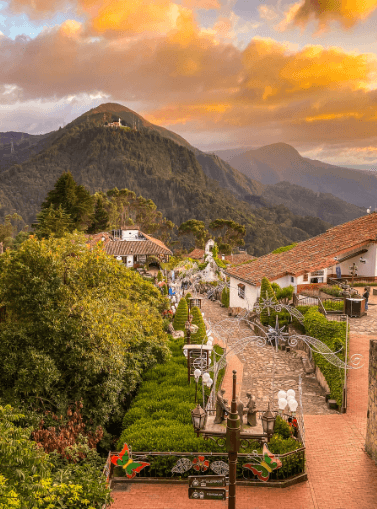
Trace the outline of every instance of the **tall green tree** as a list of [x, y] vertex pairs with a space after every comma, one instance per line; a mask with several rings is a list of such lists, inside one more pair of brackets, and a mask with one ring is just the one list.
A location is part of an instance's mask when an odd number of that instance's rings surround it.
[[66, 213], [64, 208], [60, 205], [55, 209], [52, 204], [48, 208], [42, 209], [37, 216], [37, 223], [33, 225], [36, 234], [39, 239], [48, 238], [51, 234], [57, 237], [61, 237], [68, 233], [72, 233], [75, 228], [75, 224], [72, 220], [70, 215]]
[[102, 197], [98, 197], [96, 200], [95, 205], [93, 217], [93, 221], [87, 230], [87, 233], [92, 234], [105, 231], [109, 228], [109, 215], [104, 205], [104, 201]]
[[70, 234], [60, 239], [53, 237], [43, 241], [31, 236], [17, 251], [4, 253], [0, 258], [0, 300], [7, 310], [6, 319], [0, 325], [0, 395], [7, 401], [23, 401], [32, 409], [43, 407], [63, 415], [71, 403], [82, 399], [84, 404], [84, 417], [97, 425], [105, 423], [111, 414], [119, 413], [123, 401], [136, 387], [144, 370], [157, 362], [162, 362], [168, 353], [161, 315], [166, 300], [154, 286], [104, 252], [100, 246], [89, 249], [83, 234]]
[[12, 213], [14, 214], [9, 214], [5, 216], [3, 224], [0, 224], [0, 242], [3, 242], [4, 247], [8, 247], [12, 245], [14, 239], [14, 235], [18, 228], [18, 224], [23, 223], [22, 217], [16, 213]]
[[70, 215], [72, 221], [76, 229], [83, 230], [91, 223], [91, 219], [93, 212], [93, 198], [83, 185], [78, 185], [70, 172], [64, 172], [55, 184], [54, 188], [47, 195], [46, 199], [42, 204], [42, 209], [48, 209], [51, 205], [55, 210], [60, 206], [64, 209], [65, 213]]
[[235, 247], [245, 245], [244, 238], [246, 231], [244, 226], [236, 222], [231, 220], [221, 219], [216, 219], [209, 224], [209, 229], [213, 231], [217, 235], [216, 240], [219, 250], [221, 254], [229, 255]]
[[191, 219], [186, 221], [181, 224], [178, 230], [178, 235], [182, 236], [183, 235], [192, 235], [195, 240], [195, 247], [199, 248], [204, 249], [205, 243], [210, 237], [209, 233], [205, 226], [204, 222], [195, 219]]

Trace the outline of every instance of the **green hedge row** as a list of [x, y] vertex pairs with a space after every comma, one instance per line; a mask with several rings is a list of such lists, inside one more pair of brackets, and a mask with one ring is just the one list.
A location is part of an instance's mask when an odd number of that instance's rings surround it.
[[[345, 360], [346, 323], [346, 322], [329, 321], [320, 313], [314, 308], [307, 311], [305, 315], [304, 322], [306, 334], [319, 339], [329, 347], [333, 351], [338, 351], [343, 345], [343, 350], [337, 355], [341, 360]], [[342, 404], [343, 391], [344, 371], [328, 362], [325, 357], [319, 354], [313, 353], [313, 357], [316, 364], [323, 374], [329, 386], [331, 393], [331, 398], [335, 399], [340, 407]]]

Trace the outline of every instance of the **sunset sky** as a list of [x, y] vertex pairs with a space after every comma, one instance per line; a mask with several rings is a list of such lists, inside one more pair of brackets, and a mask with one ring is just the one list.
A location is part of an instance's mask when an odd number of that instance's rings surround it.
[[305, 0], [299, 1], [269, 0], [0, 0], [0, 131], [20, 131], [36, 134], [54, 130], [91, 108], [105, 102], [118, 102], [136, 111], [152, 122], [171, 129], [202, 150], [263, 146], [275, 142], [285, 142], [294, 146], [302, 155], [336, 164], [377, 166], [377, 0]]

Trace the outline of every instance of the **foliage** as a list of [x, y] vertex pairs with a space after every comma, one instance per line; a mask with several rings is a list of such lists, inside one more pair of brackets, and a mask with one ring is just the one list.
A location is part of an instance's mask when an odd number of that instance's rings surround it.
[[[344, 349], [337, 356], [344, 361], [345, 353], [346, 322], [341, 322], [329, 321], [320, 313], [315, 309], [309, 309], [305, 315], [304, 321], [306, 334], [319, 339], [323, 342], [333, 351], [338, 351], [342, 345]], [[334, 366], [328, 362], [325, 357], [313, 352], [313, 357], [316, 364], [323, 374], [329, 386], [331, 393], [331, 397], [336, 400], [340, 408], [342, 402], [342, 396], [344, 376], [344, 370]]]
[[109, 227], [109, 213], [106, 209], [104, 205], [104, 197], [98, 196], [95, 201], [93, 216], [91, 225], [87, 228], [87, 233], [92, 234], [107, 231]]
[[185, 323], [187, 322], [188, 316], [188, 309], [187, 302], [185, 298], [181, 298], [176, 310], [175, 317], [174, 316], [173, 326], [175, 330], [180, 330], [185, 331]]
[[43, 209], [37, 216], [37, 223], [33, 225], [36, 235], [39, 239], [46, 238], [52, 235], [58, 238], [62, 237], [68, 233], [72, 233], [75, 229], [75, 225], [69, 213], [67, 214], [61, 204], [55, 209], [52, 204], [47, 208]]
[[228, 287], [224, 287], [221, 297], [221, 301], [224, 307], [228, 308], [230, 303], [230, 291]]
[[272, 282], [271, 285], [275, 293], [277, 300], [285, 304], [288, 304], [292, 299], [294, 291], [294, 288], [291, 284], [290, 286], [281, 288], [276, 282]]
[[200, 310], [199, 307], [195, 306], [191, 309], [192, 318], [193, 316], [192, 322], [193, 324], [198, 326], [198, 331], [194, 333], [191, 334], [191, 343], [195, 344], [202, 344], [204, 339], [206, 336], [206, 327]]
[[343, 290], [339, 286], [335, 285], [336, 286], [327, 287], [325, 286], [321, 287], [321, 292], [323, 292], [323, 293], [337, 297], [341, 297], [342, 295]]
[[106, 422], [110, 414], [119, 412], [124, 398], [135, 389], [144, 370], [165, 358], [168, 353], [161, 315], [166, 300], [155, 287], [105, 253], [99, 245], [90, 250], [81, 234], [72, 234], [60, 239], [39, 240], [32, 236], [23, 243], [17, 251], [8, 251], [0, 257], [0, 300], [7, 308], [6, 320], [0, 324], [0, 381], [1, 393], [6, 401], [22, 400], [32, 409], [44, 408], [60, 415], [65, 414], [70, 404], [82, 398], [84, 405], [84, 418], [96, 425]]
[[276, 418], [274, 430], [274, 434], [277, 434], [286, 439], [291, 437], [291, 430], [288, 423], [279, 415], [277, 415]]
[[[276, 322], [276, 316], [280, 317], [279, 318], [279, 327], [286, 325], [290, 322], [290, 317], [289, 313], [285, 309], [278, 313], [275, 311], [270, 309], [269, 314], [267, 309], [262, 309], [260, 316], [261, 321], [263, 325], [267, 326], [268, 325], [275, 328]], [[261, 282], [261, 288], [259, 301], [262, 305], [263, 299], [272, 299], [273, 304], [279, 304], [272, 286], [268, 279], [264, 277]]]
[[88, 447], [84, 445], [75, 448], [85, 450], [86, 463], [82, 464], [72, 448], [66, 455], [75, 459], [76, 463], [70, 464], [56, 453], [47, 454], [30, 439], [31, 428], [23, 428], [18, 424], [24, 417], [9, 406], [0, 406], [0, 507], [20, 509], [26, 507], [46, 509], [53, 509], [57, 507], [76, 509], [95, 509], [110, 501], [110, 491], [100, 473], [99, 465], [102, 460], [95, 451], [88, 451]]
[[292, 243], [292, 244], [284, 246], [278, 248], [271, 252], [274, 254], [277, 254], [288, 251], [295, 247], [298, 244], [296, 243]]
[[228, 255], [232, 253], [232, 249], [237, 246], [241, 246], [246, 245], [243, 238], [246, 233], [246, 227], [232, 220], [220, 219], [216, 219], [209, 224], [209, 228], [215, 232], [218, 236], [216, 238], [216, 243], [218, 244], [220, 252], [225, 255]]
[[48, 192], [46, 199], [42, 204], [42, 211], [51, 207], [58, 210], [59, 206], [64, 210], [65, 214], [69, 215], [73, 223], [74, 227], [80, 230], [85, 229], [90, 223], [91, 216], [93, 211], [93, 199], [88, 191], [82, 185], [78, 185], [74, 180], [72, 174], [69, 172], [64, 172], [55, 184], [54, 189]]
[[159, 270], [157, 276], [157, 280], [160, 282], [164, 281], [163, 280], [163, 275], [161, 271], [162, 270]]
[[14, 232], [16, 232], [19, 224], [23, 222], [22, 217], [16, 213], [12, 213], [14, 214], [9, 214], [5, 216], [3, 224], [0, 224], [0, 242], [3, 242], [5, 248], [12, 245]]
[[192, 294], [189, 292], [187, 292], [185, 296], [186, 302], [187, 300], [187, 304], [189, 307], [190, 298], [192, 298]]
[[210, 238], [209, 233], [206, 229], [204, 222], [196, 219], [191, 219], [186, 221], [181, 224], [178, 230], [178, 235], [192, 235], [195, 239], [195, 247], [203, 249], [208, 238]]
[[325, 300], [322, 302], [326, 311], [343, 311], [344, 309], [344, 301], [339, 301]]

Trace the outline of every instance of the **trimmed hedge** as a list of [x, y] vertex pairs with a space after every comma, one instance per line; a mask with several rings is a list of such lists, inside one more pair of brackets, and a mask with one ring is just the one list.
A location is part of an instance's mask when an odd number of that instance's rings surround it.
[[176, 311], [173, 323], [173, 326], [176, 331], [179, 330], [185, 331], [185, 324], [188, 318], [188, 307], [187, 302], [185, 298], [181, 298]]
[[191, 334], [191, 343], [196, 344], [202, 344], [203, 341], [206, 336], [206, 329], [205, 325], [200, 309], [196, 306], [195, 306], [191, 309], [191, 313], [193, 318], [191, 323], [198, 326], [198, 331], [195, 333]]
[[[305, 315], [304, 322], [307, 335], [318, 338], [324, 343], [333, 351], [338, 351], [342, 345], [344, 349], [337, 355], [343, 362], [345, 358], [346, 322], [341, 322], [329, 321], [320, 313], [315, 309], [309, 309]], [[328, 362], [325, 357], [319, 354], [313, 353], [314, 362], [319, 368], [323, 374], [329, 386], [331, 393], [331, 398], [336, 400], [340, 408], [342, 404], [343, 391], [344, 371]]]
[[[276, 314], [279, 318], [279, 327], [286, 325], [291, 322], [289, 313], [285, 310], [283, 310], [279, 313], [275, 312], [276, 311], [270, 309], [270, 314], [268, 314], [268, 309], [263, 309], [260, 314], [260, 319], [263, 325], [266, 326], [270, 325], [270, 326], [275, 328], [276, 322]], [[262, 303], [262, 299], [266, 299], [270, 298], [274, 304], [278, 304], [278, 300], [269, 280], [264, 276], [261, 282], [261, 288], [259, 302]]]

